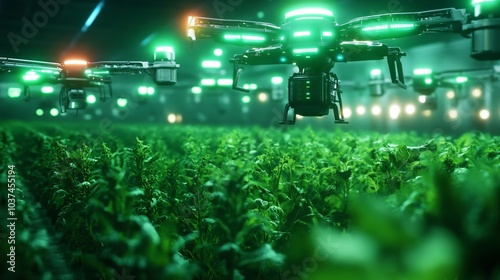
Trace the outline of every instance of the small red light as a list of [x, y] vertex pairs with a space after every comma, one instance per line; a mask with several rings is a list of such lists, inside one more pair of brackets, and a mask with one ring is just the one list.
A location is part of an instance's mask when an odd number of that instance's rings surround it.
[[87, 61], [83, 60], [75, 59], [69, 59], [71, 60], [66, 60], [64, 61], [64, 65], [72, 65], [87, 66]]

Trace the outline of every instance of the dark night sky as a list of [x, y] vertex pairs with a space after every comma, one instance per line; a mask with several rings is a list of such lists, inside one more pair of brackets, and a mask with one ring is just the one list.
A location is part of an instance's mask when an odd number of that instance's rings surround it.
[[[22, 0], [1, 0], [0, 5], [0, 43], [0, 56], [57, 61], [61, 60], [68, 53], [84, 53], [91, 56], [90, 60], [118, 60], [131, 59], [149, 60], [154, 47], [161, 42], [169, 42], [178, 48], [184, 48], [184, 26], [188, 15], [192, 15], [266, 21], [279, 25], [288, 6], [314, 2], [273, 0], [225, 0], [197, 1], [107, 0], [101, 12], [87, 32], [80, 33], [81, 28], [99, 1], [95, 0], [40, 0], [36, 1]], [[382, 1], [352, 0], [341, 0], [337, 1], [318, 1], [323, 5], [332, 8], [340, 24], [356, 17], [386, 12], [406, 12], [447, 7], [468, 7], [470, 2], [458, 1], [448, 1], [386, 0]], [[58, 11], [47, 18], [46, 23], [38, 26], [30, 39], [23, 35], [23, 28], [28, 20], [33, 23], [37, 14], [43, 23], [43, 9], [39, 3], [50, 3], [56, 3]], [[26, 39], [23, 43], [17, 44], [17, 51], [12, 38], [18, 35]], [[259, 11], [264, 12], [264, 17], [260, 19], [256, 16]], [[147, 37], [151, 39], [148, 43], [140, 45]]]

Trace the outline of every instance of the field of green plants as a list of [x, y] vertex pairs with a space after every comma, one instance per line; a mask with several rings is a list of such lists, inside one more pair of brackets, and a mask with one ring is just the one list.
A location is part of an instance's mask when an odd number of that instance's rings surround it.
[[[376, 279], [500, 279], [500, 137], [471, 132], [456, 138], [439, 135], [419, 135], [403, 132], [387, 135], [369, 132], [318, 131], [301, 127], [278, 129], [231, 127], [136, 125], [114, 125], [112, 129], [105, 129], [98, 124], [60, 124], [7, 122], [0, 126], [1, 221], [8, 226], [10, 195], [15, 195], [15, 237], [6, 225], [0, 231], [1, 279], [281, 279], [285, 280]], [[15, 246], [15, 272], [10, 271], [9, 255]], [[15, 178], [15, 188], [8, 187], [11, 178]]]

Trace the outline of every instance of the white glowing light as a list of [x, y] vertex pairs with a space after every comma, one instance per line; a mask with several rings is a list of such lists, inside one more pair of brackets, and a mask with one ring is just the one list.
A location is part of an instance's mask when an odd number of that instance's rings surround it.
[[488, 110], [484, 109], [482, 109], [479, 113], [479, 117], [484, 120], [487, 120], [490, 116], [490, 112]]
[[458, 111], [455, 109], [451, 109], [448, 113], [448, 117], [451, 119], [456, 119], [458, 116]]
[[378, 105], [374, 105], [373, 107], [372, 105], [371, 112], [372, 114], [376, 116], [380, 115], [382, 111], [381, 107]]
[[357, 114], [360, 115], [360, 116], [365, 114], [366, 112], [366, 111], [365, 107], [360, 105], [361, 106], [357, 106], [356, 111]]
[[268, 99], [268, 94], [267, 94], [263, 92], [262, 92], [258, 94], [258, 100], [261, 102], [266, 102]]
[[347, 107], [343, 109], [343, 112], [344, 118], [348, 118], [351, 117], [352, 113], [352, 110], [349, 108]]
[[471, 93], [473, 97], [477, 98], [481, 97], [482, 93], [481, 89], [477, 88], [476, 88], [474, 89], [473, 89]]
[[96, 102], [96, 100], [97, 100], [95, 95], [89, 94], [91, 95], [88, 95], [86, 99], [87, 101], [87, 103], [92, 104]]
[[452, 90], [451, 90], [446, 93], [446, 97], [449, 99], [451, 99], [455, 98], [455, 92]]
[[405, 110], [406, 114], [411, 115], [412, 115], [416, 112], [416, 108], [413, 104], [409, 104], [405, 106]]
[[167, 121], [170, 123], [175, 123], [176, 119], [176, 115], [174, 114], [169, 114], [167, 117]]
[[51, 116], [57, 116], [59, 114], [59, 110], [56, 108], [52, 108], [49, 113], [50, 113]]
[[399, 117], [401, 110], [399, 105], [395, 104], [394, 104], [390, 106], [389, 111], [389, 115], [391, 119], [397, 119]]

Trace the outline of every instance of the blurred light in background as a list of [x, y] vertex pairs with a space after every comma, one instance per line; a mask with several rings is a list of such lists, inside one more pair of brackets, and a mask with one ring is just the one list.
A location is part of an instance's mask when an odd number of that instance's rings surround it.
[[244, 84], [243, 87], [244, 89], [249, 90], [253, 90], [257, 89], [257, 85], [253, 83], [251, 84]]
[[7, 93], [8, 97], [11, 98], [16, 98], [21, 96], [21, 92], [22, 92], [21, 88], [8, 88]]
[[54, 92], [54, 88], [51, 86], [44, 86], [41, 88], [41, 92], [45, 94], [50, 94]]
[[424, 95], [420, 95], [418, 98], [418, 101], [423, 104], [424, 103], [426, 102], [427, 98], [428, 97]]
[[176, 119], [176, 115], [171, 113], [172, 114], [168, 114], [167, 119], [168, 122], [171, 123], [175, 123]]
[[127, 99], [122, 98], [118, 98], [117, 101], [117, 105], [120, 107], [124, 107], [126, 106], [128, 102]]
[[216, 83], [215, 79], [202, 79], [201, 81], [201, 85], [208, 86], [212, 86], [216, 84]]
[[200, 94], [202, 91], [201, 87], [197, 86], [195, 86], [191, 88], [191, 92], [194, 94]]
[[411, 115], [413, 115], [416, 111], [416, 107], [412, 104], [408, 104], [405, 106], [405, 110], [406, 114]]
[[91, 95], [88, 95], [86, 99], [87, 103], [91, 104], [95, 103], [97, 99], [96, 99], [95, 95], [89, 94]]
[[455, 109], [450, 109], [448, 113], [448, 117], [451, 119], [456, 119], [458, 116], [458, 111]]
[[250, 102], [251, 100], [252, 99], [248, 96], [243, 96], [242, 98], [242, 102], [245, 103], [245, 104]]
[[490, 112], [488, 110], [484, 109], [482, 109], [481, 111], [480, 109], [479, 116], [480, 118], [484, 120], [487, 120], [490, 116]]
[[344, 119], [345, 118], [350, 118], [352, 115], [352, 111], [349, 107], [345, 107], [343, 110]]
[[175, 114], [175, 122], [180, 123], [182, 122], [182, 115], [181, 114], [177, 114], [176, 116]]
[[217, 56], [222, 56], [223, 52], [222, 49], [218, 48], [214, 50], [214, 55]]
[[37, 78], [41, 77], [34, 71], [28, 71], [23, 77], [24, 80], [27, 81], [35, 81], [39, 79]]
[[56, 108], [52, 108], [49, 113], [50, 113], [51, 116], [55, 116], [59, 115], [59, 110]]
[[258, 94], [258, 100], [261, 102], [266, 102], [268, 99], [268, 94], [264, 92], [262, 92]]
[[276, 77], [272, 77], [271, 80], [272, 84], [279, 85], [277, 84], [282, 84], [283, 80], [283, 78], [279, 76], [274, 76]]
[[43, 116], [44, 112], [42, 109], [37, 109], [35, 112], [37, 116]]
[[304, 118], [302, 115], [296, 115], [296, 119], [300, 120]]
[[357, 105], [356, 112], [357, 114], [361, 116], [365, 114], [366, 112], [366, 108], [364, 106], [360, 105], [358, 107]]
[[481, 89], [477, 88], [476, 88], [474, 89], [473, 89], [471, 93], [473, 97], [478, 98], [482, 96], [482, 92]]
[[219, 68], [221, 67], [221, 63], [220, 61], [208, 60], [204, 60], [206, 61], [202, 61], [202, 67], [205, 68]]
[[380, 106], [378, 105], [373, 105], [371, 109], [371, 113], [375, 116], [376, 116], [380, 115], [382, 111]]
[[451, 99], [455, 98], [455, 92], [452, 90], [451, 90], [446, 93], [446, 97], [449, 99]]
[[153, 95], [155, 93], [155, 89], [154, 87], [140, 86], [138, 88], [138, 93], [141, 95]]
[[229, 78], [221, 78], [217, 80], [217, 85], [220, 86], [231, 86], [233, 84], [233, 80]]
[[456, 82], [459, 83], [464, 83], [468, 81], [468, 77], [463, 76], [460, 76], [456, 77]]
[[430, 117], [432, 115], [432, 111], [428, 109], [425, 110], [421, 113], [426, 117]]
[[389, 115], [391, 119], [397, 119], [399, 117], [401, 110], [399, 105], [395, 104], [394, 104], [389, 107]]

